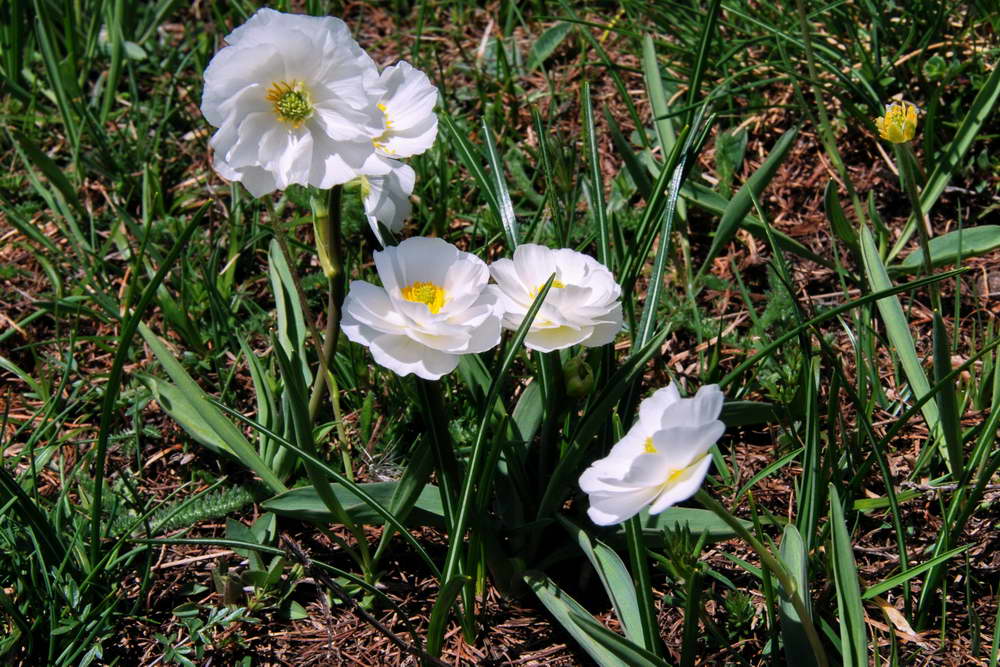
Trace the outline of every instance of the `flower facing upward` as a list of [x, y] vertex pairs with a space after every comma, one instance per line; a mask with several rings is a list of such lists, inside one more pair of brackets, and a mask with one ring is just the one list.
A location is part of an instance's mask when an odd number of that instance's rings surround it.
[[374, 140], [374, 148], [384, 157], [403, 158], [423, 153], [433, 144], [437, 133], [437, 118], [433, 111], [439, 92], [431, 83], [427, 75], [404, 61], [383, 70], [379, 80], [386, 92], [377, 105], [384, 115], [384, 129], [381, 135]]
[[874, 121], [881, 137], [893, 143], [906, 143], [913, 139], [917, 124], [917, 111], [915, 105], [905, 102], [886, 105], [885, 114]]
[[263, 8], [225, 38], [228, 45], [216, 53], [205, 72], [205, 85], [201, 109], [207, 120], [218, 129], [211, 139], [215, 168], [224, 178], [242, 182], [255, 197], [296, 184], [327, 188], [352, 180], [358, 173], [381, 175], [390, 170], [377, 156], [372, 142], [384, 132], [384, 114], [377, 105], [385, 93], [374, 61], [356, 44], [345, 24], [337, 18], [286, 14]]
[[525, 338], [525, 345], [531, 349], [546, 352], [579, 344], [594, 348], [612, 341], [623, 324], [620, 298], [621, 290], [610, 271], [591, 257], [569, 249], [554, 250], [534, 243], [517, 246], [512, 259], [499, 259], [491, 264], [490, 270], [497, 284], [493, 289], [500, 295], [505, 312], [503, 326], [514, 331], [519, 327], [528, 309], [551, 275], [555, 272], [555, 279]]
[[497, 295], [486, 289], [490, 273], [482, 260], [440, 239], [413, 236], [399, 244], [374, 253], [374, 261], [383, 286], [379, 287], [363, 281], [353, 281], [344, 303], [341, 328], [350, 340], [368, 347], [377, 363], [403, 376], [413, 373], [424, 379], [435, 380], [455, 369], [461, 355], [485, 351], [499, 344], [501, 329]]
[[588, 516], [598, 525], [610, 525], [623, 522], [648, 506], [650, 514], [655, 514], [693, 495], [701, 485], [711, 462], [708, 450], [724, 432], [724, 424], [718, 419], [723, 403], [723, 394], [717, 385], [708, 385], [701, 388], [693, 398], [681, 398], [675, 386], [669, 386], [659, 390], [640, 404], [638, 421], [604, 458], [594, 461], [579, 479], [580, 488], [589, 496]]

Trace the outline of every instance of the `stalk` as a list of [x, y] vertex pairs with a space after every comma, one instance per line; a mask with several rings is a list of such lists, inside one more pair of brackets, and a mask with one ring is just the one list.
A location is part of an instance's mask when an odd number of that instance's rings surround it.
[[736, 532], [758, 555], [762, 564], [777, 577], [786, 595], [794, 607], [801, 620], [803, 627], [820, 667], [828, 667], [828, 662], [818, 634], [804, 603], [795, 581], [785, 568], [757, 538], [747, 531], [740, 521], [704, 490], [699, 490], [694, 496], [697, 501], [714, 513]]
[[[930, 276], [932, 272], [931, 256], [929, 244], [931, 235], [929, 224], [923, 213], [917, 188], [917, 179], [916, 158], [912, 151], [910, 142], [893, 144], [901, 184], [910, 202], [917, 228], [922, 252], [923, 268], [926, 275]], [[939, 287], [936, 283], [929, 286], [933, 309], [938, 313], [943, 315]]]
[[338, 185], [329, 190], [326, 203], [315, 196], [312, 201], [314, 229], [319, 260], [328, 281], [327, 317], [319, 363], [312, 387], [309, 403], [310, 420], [315, 424], [323, 398], [324, 387], [328, 388], [342, 457], [347, 478], [354, 480], [349, 452], [350, 444], [343, 422], [338, 388], [332, 367], [340, 332], [339, 324], [344, 295], [344, 276], [342, 252], [341, 206], [342, 186]]

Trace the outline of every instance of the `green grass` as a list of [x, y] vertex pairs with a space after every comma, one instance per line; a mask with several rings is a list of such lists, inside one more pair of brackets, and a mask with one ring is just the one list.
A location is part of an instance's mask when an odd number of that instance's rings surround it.
[[[436, 384], [398, 378], [341, 335], [328, 359], [339, 403], [308, 410], [312, 388], [324, 386], [316, 344], [326, 320], [328, 282], [315, 255], [311, 190], [298, 186], [259, 201], [211, 171], [208, 125], [199, 112], [203, 71], [225, 34], [255, 11], [253, 2], [216, 3], [14, 0], [0, 7], [0, 239], [0, 406], [0, 657], [18, 664], [135, 663], [121, 637], [143, 637], [143, 656], [173, 664], [249, 657], [263, 630], [286, 631], [318, 593], [339, 613], [425, 615], [421, 627], [393, 626], [405, 649], [429, 661], [462, 639], [481, 647], [495, 641], [481, 596], [489, 588], [564, 629], [577, 652], [605, 664], [911, 664], [935, 650], [957, 662], [996, 661], [999, 613], [989, 557], [995, 527], [1000, 409], [1000, 332], [991, 300], [974, 295], [978, 277], [997, 273], [1000, 240], [989, 226], [1000, 194], [994, 115], [1000, 92], [998, 18], [990, 3], [905, 2], [892, 11], [865, 1], [792, 5], [742, 2], [502, 3], [487, 15], [473, 3], [396, 2], [380, 7], [310, 0], [308, 13], [342, 16], [380, 64], [411, 58], [440, 87], [440, 132], [434, 148], [409, 162], [417, 172], [414, 213], [402, 236], [437, 235], [487, 259], [509, 256], [518, 242], [580, 249], [608, 265], [622, 285], [626, 326], [615, 347], [527, 355], [515, 333]], [[604, 531], [591, 524], [575, 480], [631, 426], [640, 400], [672, 379], [692, 393], [712, 381], [725, 388], [727, 433], [715, 448], [705, 498]], [[341, 210], [345, 278], [378, 281], [370, 257], [376, 247], [355, 192], [347, 188]], [[913, 168], [887, 145], [880, 155], [873, 120], [897, 94], [922, 108]], [[183, 549], [186, 556], [233, 548], [232, 571], [208, 578], [191, 568], [176, 586], [156, 565], [161, 549]], [[382, 585], [433, 577], [438, 587], [418, 613]], [[596, 379], [589, 395], [569, 399], [561, 376], [573, 356], [588, 364]], [[933, 238], [918, 247], [919, 214], [930, 216]], [[894, 606], [909, 628], [892, 625], [879, 600]], [[315, 546], [307, 557], [290, 545], [307, 538]], [[380, 539], [365, 538], [364, 526], [385, 526]]]

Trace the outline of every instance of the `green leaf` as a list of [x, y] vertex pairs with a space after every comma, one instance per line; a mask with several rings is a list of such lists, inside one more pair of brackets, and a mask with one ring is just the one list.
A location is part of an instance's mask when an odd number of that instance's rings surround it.
[[559, 515], [558, 520], [576, 539], [579, 545], [596, 571], [626, 634], [637, 645], [643, 645], [642, 618], [633, 580], [624, 563], [614, 550], [602, 542], [591, 540], [590, 536], [580, 527]]
[[525, 573], [524, 579], [542, 603], [561, 625], [570, 634], [598, 665], [621, 665], [626, 664], [604, 645], [592, 637], [592, 634], [583, 628], [579, 620], [591, 616], [577, 601], [563, 591], [542, 572], [530, 571]]
[[[786, 658], [786, 664], [807, 667], [818, 664], [807, 635], [803, 628], [802, 621], [786, 592], [780, 600], [781, 630]], [[811, 612], [805, 545], [799, 532], [794, 525], [790, 524], [785, 526], [779, 554], [780, 560], [788, 571], [795, 583], [796, 593], [803, 600], [807, 610]]]
[[778, 423], [787, 413], [786, 408], [771, 403], [752, 401], [727, 401], [723, 406], [719, 419], [724, 422], [727, 427], [732, 427], [756, 424]]
[[[915, 397], [920, 398], [928, 394], [930, 390], [930, 386], [916, 353], [915, 346], [908, 323], [899, 300], [895, 295], [879, 299], [876, 303], [886, 329], [886, 333]], [[894, 286], [888, 275], [880, 257], [874, 240], [870, 231], [866, 225], [861, 226], [861, 248], [865, 272], [871, 291], [876, 292], [888, 289]], [[938, 441], [944, 456], [948, 460], [944, 442], [941, 437], [939, 412], [937, 404], [933, 399], [924, 404], [922, 413], [931, 432]], [[917, 466], [915, 473], [923, 466]]]
[[[933, 267], [956, 263], [961, 259], [982, 255], [1000, 247], [1000, 225], [983, 225], [975, 227], [955, 230], [929, 240], [931, 263]], [[917, 249], [906, 257], [900, 264], [890, 267], [890, 271], [905, 273], [917, 272], [923, 268], [923, 249]]]
[[752, 206], [751, 191], [759, 200], [763, 191], [771, 181], [791, 147], [793, 146], [799, 130], [795, 127], [784, 133], [771, 150], [766, 160], [737, 192], [725, 207], [711, 246], [699, 271], [699, 275], [706, 273], [713, 260], [732, 239], [750, 211]]
[[[706, 534], [709, 539], [714, 541], [729, 539], [737, 536], [736, 532], [712, 511], [698, 508], [671, 507], [658, 514], [650, 515], [646, 509], [639, 515], [645, 535], [661, 538], [664, 530], [675, 531], [686, 525], [691, 534], [695, 535]], [[740, 520], [748, 530], [753, 527], [749, 521]]]
[[870, 599], [907, 582], [911, 579], [955, 556], [969, 549], [973, 545], [965, 545], [946, 552], [910, 569], [892, 576], [879, 583], [868, 588], [862, 596], [863, 601]]
[[612, 653], [616, 659], [614, 664], [627, 665], [631, 667], [666, 667], [667, 663], [654, 654], [612, 631], [598, 622], [593, 617], [571, 611], [570, 616], [588, 637]]
[[284, 492], [287, 488], [258, 454], [235, 425], [223, 416], [201, 389], [174, 358], [157, 336], [143, 323], [138, 324], [139, 331], [174, 384], [148, 376], [141, 378], [159, 403], [178, 424], [200, 443], [218, 453], [227, 453], [257, 474], [273, 492]]
[[[707, 187], [689, 180], [682, 186], [681, 194], [684, 199], [709, 212], [721, 215], [729, 205], [729, 200]], [[770, 234], [774, 239], [775, 244], [783, 250], [818, 263], [828, 268], [833, 268], [833, 264], [828, 258], [820, 256], [813, 252], [803, 244], [781, 231], [770, 227]], [[768, 241], [768, 233], [762, 221], [754, 216], [748, 214], [741, 223], [742, 227], [755, 237], [766, 242]]]
[[531, 72], [540, 67], [549, 56], [557, 49], [574, 27], [572, 23], [562, 21], [552, 26], [543, 32], [534, 43], [529, 53], [525, 67], [525, 72]]
[[830, 526], [832, 535], [831, 566], [833, 570], [839, 614], [842, 658], [844, 667], [867, 667], [867, 637], [865, 627], [865, 617], [860, 590], [859, 577], [853, 553], [853, 548], [835, 484], [829, 484], [830, 510]]
[[846, 217], [840, 202], [836, 182], [832, 179], [827, 183], [824, 193], [824, 207], [834, 235], [854, 251], [858, 249], [858, 237], [853, 227]]
[[[335, 522], [336, 518], [323, 502], [312, 485], [293, 488], [262, 503], [263, 508], [281, 515], [321, 524]], [[430, 525], [442, 528], [444, 514], [439, 491], [436, 486], [427, 484], [420, 490], [406, 523], [413, 526]], [[349, 488], [337, 483], [331, 483], [331, 488], [345, 511], [356, 524], [378, 525], [384, 523], [384, 517]], [[358, 486], [383, 507], [392, 508], [399, 486], [399, 481], [358, 484]]]

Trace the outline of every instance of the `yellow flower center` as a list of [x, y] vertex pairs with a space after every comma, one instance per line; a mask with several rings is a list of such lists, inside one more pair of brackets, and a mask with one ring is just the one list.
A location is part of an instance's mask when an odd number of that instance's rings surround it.
[[393, 121], [390, 119], [386, 105], [378, 102], [377, 106], [383, 113], [385, 125], [385, 130], [382, 135], [372, 140], [373, 145], [375, 149], [388, 154], [396, 154], [395, 150], [388, 148], [386, 142], [388, 141], [390, 132], [393, 128]]
[[445, 290], [441, 287], [430, 282], [425, 282], [417, 281], [408, 286], [401, 289], [401, 294], [405, 300], [416, 303], [425, 303], [432, 314], [437, 314], [444, 305], [446, 298]]
[[[534, 300], [544, 287], [544, 284], [538, 286], [529, 292], [529, 298]], [[552, 284], [551, 288], [554, 289], [560, 288], [564, 288], [566, 285], [557, 279], [555, 279]]]
[[901, 103], [894, 103], [886, 107], [885, 115], [876, 119], [875, 124], [881, 137], [893, 143], [904, 143], [913, 139], [917, 124], [917, 111], [915, 106], [906, 102]]
[[290, 82], [282, 81], [273, 82], [266, 95], [266, 99], [272, 103], [275, 116], [282, 122], [287, 123], [297, 130], [313, 113], [314, 109], [312, 105], [309, 93], [303, 82], [296, 80]]
[[[671, 468], [669, 473], [662, 484], [664, 488], [675, 484], [684, 473], [687, 468]], [[647, 437], [644, 442], [644, 453], [654, 454], [659, 453], [654, 444], [652, 437]]]

